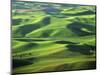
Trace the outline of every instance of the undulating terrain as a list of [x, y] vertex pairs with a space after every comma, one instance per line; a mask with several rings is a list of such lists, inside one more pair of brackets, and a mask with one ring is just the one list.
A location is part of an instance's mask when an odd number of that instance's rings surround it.
[[96, 46], [95, 42], [96, 38], [96, 33], [95, 12], [96, 14], [95, 6], [68, 4], [45, 3], [35, 2], [29, 2], [13, 1], [12, 4], [12, 54], [13, 60], [12, 58], [13, 64], [13, 72], [14, 74], [21, 73], [29, 73], [46, 72], [61, 71], [80, 70], [95, 69], [96, 67], [96, 60], [95, 56], [96, 52]]

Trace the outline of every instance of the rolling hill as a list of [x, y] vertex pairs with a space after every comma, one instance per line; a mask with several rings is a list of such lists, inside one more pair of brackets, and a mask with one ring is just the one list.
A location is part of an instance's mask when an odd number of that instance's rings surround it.
[[44, 72], [63, 71], [77, 70], [94, 69], [96, 68], [96, 37], [96, 23], [95, 16], [96, 11], [95, 10], [95, 6], [68, 4], [45, 3], [35, 2], [27, 2], [17, 1], [13, 1], [12, 4], [12, 52], [13, 72], [14, 74], [23, 73], [31, 73]]

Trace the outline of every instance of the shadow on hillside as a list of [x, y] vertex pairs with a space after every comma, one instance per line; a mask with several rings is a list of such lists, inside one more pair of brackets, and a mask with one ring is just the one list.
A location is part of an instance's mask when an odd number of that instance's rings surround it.
[[22, 19], [12, 19], [12, 25], [19, 25], [22, 21]]
[[61, 44], [77, 44], [72, 42], [67, 41], [57, 41], [54, 43]]
[[42, 27], [49, 24], [50, 22], [50, 17], [46, 17], [41, 21], [39, 22], [34, 24], [30, 24], [19, 27], [19, 29], [15, 32], [17, 32], [24, 36], [28, 33], [32, 31]]
[[30, 44], [26, 44], [22, 46], [19, 48], [18, 49], [23, 51], [32, 49], [33, 48], [38, 46], [38, 44], [34, 43], [28, 43]]
[[15, 68], [27, 65], [31, 64], [33, 63], [28, 60], [24, 59], [13, 59], [12, 62], [12, 67]]
[[46, 38], [48, 38], [53, 31], [54, 30], [51, 29], [43, 31], [43, 34], [42, 32], [41, 37]]
[[29, 42], [41, 41], [48, 41], [45, 39], [37, 39], [39, 38], [35, 39], [29, 39], [31, 38], [23, 39], [18, 39], [20, 38], [16, 39], [18, 41]]
[[43, 24], [44, 22], [44, 25], [50, 24], [51, 20], [51, 17], [50, 16], [46, 16], [42, 21]]
[[96, 48], [97, 47], [89, 45], [83, 44], [85, 45], [69, 45], [65, 46], [69, 49], [68, 50], [75, 52], [79, 52], [83, 54], [88, 55], [93, 54], [93, 53]]
[[19, 33], [24, 36], [26, 35], [24, 34], [26, 34], [38, 28], [39, 28], [39, 24], [28, 24], [30, 25], [25, 25], [20, 27], [17, 31], [17, 33]]
[[[87, 61], [83, 62], [78, 62], [74, 63], [66, 64], [61, 65], [55, 68], [56, 71], [65, 71], [68, 70], [66, 71], [78, 70], [91, 69], [95, 69], [96, 67], [96, 62], [94, 61]], [[80, 66], [80, 64], [81, 64], [81, 65]]]
[[[95, 34], [95, 26], [92, 25], [88, 25], [88, 24], [82, 24], [83, 23], [75, 22], [68, 25], [67, 28], [69, 28], [74, 33], [80, 36], [91, 35]], [[83, 31], [82, 28], [84, 28], [87, 29], [88, 31]], [[88, 32], [89, 31], [89, 32]]]

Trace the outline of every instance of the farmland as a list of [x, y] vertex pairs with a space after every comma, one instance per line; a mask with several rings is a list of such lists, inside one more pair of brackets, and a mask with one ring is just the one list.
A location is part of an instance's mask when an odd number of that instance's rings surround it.
[[69, 4], [63, 4], [49, 3], [31, 2], [13, 1], [12, 4], [12, 56], [13, 68], [13, 72], [14, 74], [23, 73], [32, 73], [45, 72], [62, 71], [81, 70], [95, 69], [96, 67], [96, 22], [95, 18], [96, 14], [95, 6]]

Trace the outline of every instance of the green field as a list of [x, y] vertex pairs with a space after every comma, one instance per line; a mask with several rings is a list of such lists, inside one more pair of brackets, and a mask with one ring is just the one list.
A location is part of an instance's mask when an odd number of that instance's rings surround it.
[[13, 1], [12, 4], [12, 50], [13, 72], [14, 74], [27, 73], [49, 72], [58, 71], [63, 71], [82, 70], [95, 69], [96, 67], [96, 22], [95, 18], [96, 14], [95, 6], [69, 4], [62, 4], [50, 3], [30, 2]]

